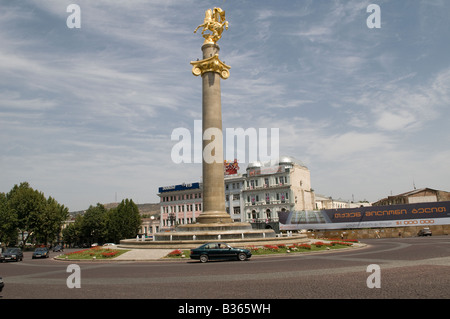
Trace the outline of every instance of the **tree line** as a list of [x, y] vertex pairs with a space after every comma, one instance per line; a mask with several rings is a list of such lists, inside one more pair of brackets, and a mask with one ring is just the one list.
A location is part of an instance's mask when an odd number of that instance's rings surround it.
[[74, 222], [67, 223], [70, 216], [68, 208], [60, 204], [52, 197], [46, 198], [43, 193], [30, 187], [29, 182], [24, 182], [19, 185], [15, 185], [8, 193], [0, 193], [0, 241], [3, 246], [19, 245], [24, 247], [26, 243], [47, 245], [58, 242], [63, 242], [70, 245], [77, 245], [110, 242], [118, 242], [122, 239], [135, 237], [141, 224], [141, 219], [137, 205], [131, 200], [125, 199], [115, 208], [107, 209], [101, 204], [89, 207], [83, 215], [77, 215]]
[[116, 208], [106, 209], [105, 206], [99, 203], [95, 206], [90, 206], [83, 215], [77, 215], [74, 222], [69, 224], [62, 232], [64, 241], [69, 245], [78, 246], [95, 243], [108, 243], [106, 242], [118, 243], [121, 239], [132, 238], [138, 234], [141, 223], [141, 218], [137, 205], [130, 199], [124, 199]]

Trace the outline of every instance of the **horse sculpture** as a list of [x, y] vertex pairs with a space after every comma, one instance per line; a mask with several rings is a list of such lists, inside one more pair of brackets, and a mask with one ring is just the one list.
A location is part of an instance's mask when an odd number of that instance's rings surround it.
[[[220, 8], [210, 9], [206, 10], [205, 15], [204, 23], [198, 26], [194, 31], [195, 34], [199, 28], [203, 28], [202, 35], [205, 39], [204, 44], [211, 43], [215, 43], [221, 38], [223, 30], [228, 28], [228, 22], [225, 18], [225, 11]], [[209, 31], [213, 33], [206, 33], [204, 32]]]

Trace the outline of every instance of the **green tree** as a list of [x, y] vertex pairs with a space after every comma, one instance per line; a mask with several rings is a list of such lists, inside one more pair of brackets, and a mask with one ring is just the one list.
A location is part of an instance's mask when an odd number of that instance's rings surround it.
[[88, 208], [83, 216], [81, 224], [81, 236], [85, 242], [86, 241], [90, 243], [99, 242], [104, 242], [107, 234], [107, 230], [106, 219], [107, 211], [103, 204], [98, 203], [96, 206], [92, 206], [92, 205]]
[[9, 246], [10, 242], [15, 242], [17, 239], [18, 230], [17, 225], [17, 215], [8, 207], [6, 193], [0, 193], [0, 241], [2, 245]]
[[5, 225], [1, 227], [3, 237], [3, 229], [7, 229], [6, 235], [15, 233], [17, 239], [17, 230], [20, 230], [23, 246], [30, 239], [36, 240], [37, 242], [46, 244], [54, 240], [60, 233], [63, 223], [67, 219], [69, 214], [67, 208], [57, 202], [54, 198], [50, 197], [46, 199], [43, 193], [33, 189], [26, 181], [19, 185], [15, 185], [6, 196], [0, 196], [0, 221], [4, 221]]
[[31, 188], [27, 182], [24, 182], [19, 185], [15, 185], [7, 195], [7, 207], [17, 217], [17, 227], [21, 233], [22, 245], [25, 245], [30, 236], [39, 228], [40, 216], [44, 211], [46, 206], [46, 200], [44, 195], [40, 192]]
[[74, 222], [69, 224], [64, 228], [62, 232], [63, 240], [66, 243], [72, 245], [70, 246], [77, 245], [81, 245], [83, 242], [83, 238], [81, 230], [83, 215], [77, 215]]
[[135, 237], [137, 234], [141, 225], [141, 219], [137, 205], [130, 199], [125, 199], [115, 208], [110, 210], [108, 216], [108, 238], [112, 241], [117, 243], [122, 239], [131, 238]]
[[68, 209], [64, 205], [60, 205], [53, 197], [49, 197], [46, 202], [46, 206], [39, 216], [34, 230], [36, 241], [43, 243], [48, 243], [54, 241], [60, 233], [62, 228], [63, 224], [67, 219], [69, 215]]

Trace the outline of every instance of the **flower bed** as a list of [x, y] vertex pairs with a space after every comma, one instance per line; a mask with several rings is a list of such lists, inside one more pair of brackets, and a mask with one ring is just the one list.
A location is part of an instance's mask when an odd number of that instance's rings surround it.
[[60, 256], [57, 258], [68, 259], [108, 259], [116, 257], [128, 251], [129, 250], [119, 249], [102, 248], [101, 246], [97, 246], [89, 249], [85, 249], [73, 252], [70, 252]]
[[183, 251], [179, 249], [177, 249], [173, 251], [168, 254], [168, 256], [173, 256], [171, 257], [180, 256], [183, 254]]

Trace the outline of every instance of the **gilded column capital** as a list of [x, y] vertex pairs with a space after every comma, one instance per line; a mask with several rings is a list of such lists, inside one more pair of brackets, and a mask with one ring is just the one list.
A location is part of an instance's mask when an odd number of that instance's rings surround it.
[[193, 66], [192, 71], [193, 75], [198, 76], [202, 75], [208, 72], [215, 72], [219, 74], [222, 79], [227, 79], [230, 74], [229, 70], [231, 67], [222, 62], [219, 58], [218, 54], [216, 54], [209, 58], [198, 61], [194, 61], [190, 62]]

